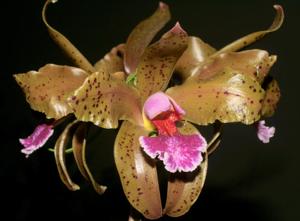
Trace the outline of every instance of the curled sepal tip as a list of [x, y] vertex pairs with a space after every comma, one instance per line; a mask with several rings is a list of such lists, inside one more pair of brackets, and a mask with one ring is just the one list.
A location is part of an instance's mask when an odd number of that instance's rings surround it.
[[74, 191], [79, 190], [80, 188], [77, 184], [73, 182], [67, 170], [67, 168], [65, 162], [65, 153], [66, 147], [71, 137], [73, 128], [78, 125], [78, 121], [74, 121], [68, 125], [59, 137], [55, 144], [54, 153], [57, 167], [60, 177], [62, 181], [66, 186], [69, 190]]
[[42, 12], [42, 19], [48, 30], [50, 35], [53, 39], [58, 45], [71, 59], [74, 63], [75, 64], [79, 67], [90, 73], [94, 72], [96, 70], [95, 69], [91, 64], [79, 50], [62, 34], [55, 29], [51, 26], [49, 24], [46, 17], [46, 12], [49, 4], [51, 3], [55, 3], [58, 1], [56, 0], [47, 0], [44, 5]]
[[90, 170], [86, 161], [86, 140], [87, 126], [85, 123], [81, 123], [76, 130], [73, 137], [72, 141], [72, 145], [74, 156], [75, 159], [79, 170], [85, 179], [90, 182], [93, 186], [95, 191], [100, 195], [104, 193], [107, 187], [105, 186], [99, 185], [94, 178]]
[[265, 30], [255, 32], [247, 35], [227, 45], [223, 48], [219, 50], [216, 54], [219, 54], [225, 52], [237, 51], [247, 46], [264, 37], [266, 34], [274, 32], [278, 30], [281, 26], [284, 20], [284, 11], [282, 7], [283, 6], [277, 5], [272, 6], [275, 8], [276, 12], [272, 25], [267, 29]]

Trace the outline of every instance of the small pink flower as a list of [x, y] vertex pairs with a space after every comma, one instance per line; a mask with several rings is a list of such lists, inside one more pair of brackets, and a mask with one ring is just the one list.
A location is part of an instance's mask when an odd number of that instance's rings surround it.
[[269, 143], [271, 137], [272, 138], [274, 136], [275, 132], [275, 127], [271, 127], [265, 126], [265, 121], [263, 120], [261, 121], [260, 121], [256, 124], [257, 130], [257, 135], [259, 139], [260, 140], [264, 143]]
[[200, 135], [202, 134], [182, 135], [178, 130], [175, 123], [181, 119], [185, 112], [175, 101], [163, 93], [161, 91], [150, 96], [146, 101], [144, 105], [144, 114], [157, 130], [159, 136], [153, 137], [140, 136], [139, 140], [140, 144], [147, 155], [154, 159], [154, 158], [158, 157], [158, 159], [162, 160], [167, 171], [174, 173], [177, 171], [189, 172], [194, 170], [199, 166], [203, 159], [201, 153], [201, 152], [205, 152], [207, 144], [206, 139]]
[[44, 145], [47, 141], [52, 135], [54, 131], [52, 128], [52, 125], [42, 124], [37, 126], [32, 134], [26, 138], [22, 139], [19, 139], [20, 143], [25, 147], [20, 151], [25, 154], [26, 154], [26, 158], [27, 157], [32, 153]]

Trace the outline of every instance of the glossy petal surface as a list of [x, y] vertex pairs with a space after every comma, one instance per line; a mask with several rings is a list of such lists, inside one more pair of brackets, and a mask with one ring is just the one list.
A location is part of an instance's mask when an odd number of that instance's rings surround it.
[[230, 69], [225, 69], [220, 73], [210, 79], [197, 82], [195, 81], [188, 81], [181, 85], [168, 89], [166, 93], [172, 97], [186, 112], [185, 119], [194, 123], [201, 125], [206, 125], [214, 122], [218, 120], [223, 123], [236, 122], [241, 122], [247, 124], [251, 124], [260, 118], [260, 111], [262, 107], [262, 103], [264, 96], [264, 91], [258, 82], [254, 80], [249, 76]]
[[126, 48], [124, 62], [125, 69], [128, 74], [135, 72], [142, 55], [146, 48], [150, 43], [158, 31], [169, 21], [171, 16], [169, 10], [169, 6], [164, 3], [160, 2], [158, 8], [153, 15], [138, 24], [133, 30], [130, 34], [127, 40], [126, 44]]
[[138, 139], [140, 136], [144, 136], [149, 133], [142, 127], [136, 126], [125, 120], [122, 125], [115, 141], [114, 152], [114, 157], [124, 192], [131, 205], [148, 219], [156, 219], [162, 216], [162, 209], [155, 161], [145, 155], [140, 146]]
[[265, 77], [268, 73], [273, 64], [276, 62], [276, 56], [269, 56], [268, 52], [263, 50], [253, 49], [254, 50], [249, 50], [238, 52], [232, 52], [220, 54], [219, 56], [215, 56], [206, 60], [202, 65], [202, 66], [197, 69], [189, 79], [195, 81], [204, 80], [208, 79], [221, 72], [225, 68], [234, 70], [238, 72], [249, 76], [260, 83], [262, 83]]
[[69, 94], [74, 92], [84, 81], [88, 75], [86, 72], [81, 69], [73, 67], [67, 66], [63, 66], [51, 64], [48, 64], [36, 71], [31, 71], [25, 74], [18, 74], [14, 75], [17, 82], [23, 90], [26, 96], [27, 101], [30, 105], [33, 110], [39, 111], [45, 113], [47, 118], [61, 118], [72, 112], [71, 108], [67, 102], [67, 98]]
[[110, 76], [117, 72], [124, 72], [123, 58], [124, 54], [125, 46], [124, 44], [120, 44], [115, 47], [94, 65], [96, 71], [100, 71], [103, 70], [104, 67]]
[[208, 57], [216, 52], [216, 50], [206, 43], [199, 38], [197, 37], [190, 36], [188, 39], [188, 46], [187, 48], [178, 61], [175, 68], [176, 72], [178, 72], [180, 76], [181, 76], [183, 80], [194, 74], [197, 70], [200, 64]]
[[[189, 211], [191, 207], [196, 201], [200, 194], [203, 187], [206, 176], [207, 170], [207, 162], [208, 164], [207, 155], [206, 151], [203, 155], [203, 160], [198, 168], [192, 172], [182, 173], [175, 173], [170, 175], [168, 181], [167, 199], [166, 204], [164, 210], [164, 214], [167, 214], [168, 216], [177, 217], [182, 215]], [[181, 127], [179, 129], [180, 133], [184, 135], [198, 134], [198, 131], [192, 124], [186, 123]]]
[[168, 84], [173, 72], [176, 62], [187, 47], [187, 35], [185, 31], [181, 28], [179, 24], [176, 24], [174, 28], [173, 28], [168, 32], [157, 42], [149, 46], [145, 51], [138, 66], [136, 73], [137, 80], [137, 84], [136, 86], [139, 91], [141, 95], [143, 100], [146, 100], [148, 96], [156, 92], [161, 90], [165, 90]]
[[124, 83], [114, 79], [108, 74], [106, 69], [103, 69], [96, 72], [88, 77], [80, 88], [75, 91], [73, 95], [69, 97], [69, 102], [73, 109], [75, 115], [79, 120], [92, 122], [96, 125], [105, 128], [114, 128], [118, 127], [118, 120], [128, 120], [134, 123], [142, 125], [141, 104], [139, 95], [136, 89], [130, 87]]

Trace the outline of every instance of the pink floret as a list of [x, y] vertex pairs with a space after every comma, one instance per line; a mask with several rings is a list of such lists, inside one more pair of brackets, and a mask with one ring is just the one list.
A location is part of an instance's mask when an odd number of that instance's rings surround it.
[[265, 125], [265, 121], [264, 120], [257, 122], [257, 135], [259, 139], [260, 140], [264, 143], [269, 143], [271, 137], [272, 138], [274, 136], [275, 132], [275, 127], [269, 127]]
[[32, 153], [44, 145], [47, 141], [52, 135], [54, 131], [52, 128], [52, 125], [42, 124], [37, 126], [32, 134], [26, 138], [22, 139], [19, 139], [20, 143], [25, 147], [20, 151], [25, 154], [26, 154], [26, 158], [27, 157]]

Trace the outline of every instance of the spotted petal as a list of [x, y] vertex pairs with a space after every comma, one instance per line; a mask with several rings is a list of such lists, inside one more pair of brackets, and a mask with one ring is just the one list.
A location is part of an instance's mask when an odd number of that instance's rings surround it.
[[125, 83], [114, 79], [108, 74], [107, 69], [103, 65], [103, 69], [96, 72], [89, 76], [82, 85], [82, 86], [75, 91], [74, 94], [69, 97], [69, 102], [73, 109], [75, 115], [79, 120], [92, 122], [96, 125], [105, 128], [118, 128], [118, 120], [128, 120], [134, 123], [142, 125], [141, 104], [138, 92], [134, 88], [130, 87]]
[[268, 29], [264, 30], [255, 32], [247, 35], [227, 45], [223, 48], [218, 51], [216, 55], [226, 52], [230, 52], [237, 51], [249, 45], [262, 38], [267, 34], [271, 33], [278, 30], [281, 26], [283, 22], [284, 18], [284, 13], [283, 8], [279, 5], [274, 5], [275, 10], [277, 11], [272, 24]]
[[91, 73], [95, 71], [95, 69], [79, 50], [63, 35], [51, 26], [49, 24], [47, 21], [46, 16], [46, 11], [49, 5], [49, 4], [57, 2], [56, 0], [47, 0], [44, 5], [43, 9], [42, 14], [43, 21], [47, 28], [51, 37], [62, 49], [71, 59], [77, 67], [79, 67], [88, 72]]
[[[108, 74], [115, 78], [120, 78], [118, 79], [124, 80], [125, 78], [125, 73], [122, 73], [126, 70], [124, 70], [123, 59], [124, 54], [125, 46], [124, 44], [120, 44], [115, 47], [94, 65], [96, 71], [100, 71], [104, 68], [107, 70]], [[121, 78], [118, 77], [121, 76]]]
[[276, 80], [274, 79], [272, 79], [268, 84], [267, 82], [266, 90], [266, 94], [263, 103], [262, 111], [262, 115], [265, 117], [269, 117], [273, 115], [276, 109], [278, 102], [280, 98], [280, 91], [279, 86]]
[[158, 8], [152, 16], [139, 23], [133, 30], [130, 34], [127, 40], [126, 44], [126, 48], [124, 62], [125, 69], [128, 74], [135, 72], [142, 55], [145, 49], [149, 44], [152, 40], [158, 31], [169, 21], [171, 16], [170, 14], [168, 5], [160, 1]]
[[59, 137], [57, 141], [56, 142], [54, 150], [54, 154], [57, 167], [61, 180], [66, 186], [69, 190], [74, 191], [79, 190], [80, 188], [77, 184], [73, 182], [68, 172], [65, 161], [65, 150], [68, 143], [71, 138], [73, 131], [74, 127], [77, 127], [78, 123], [79, 122], [75, 121], [71, 123], [67, 125], [67, 126]]
[[61, 118], [72, 112], [71, 108], [67, 102], [67, 96], [80, 86], [88, 75], [86, 72], [81, 69], [73, 67], [67, 66], [63, 66], [51, 64], [48, 64], [36, 71], [31, 71], [25, 74], [18, 74], [14, 75], [17, 82], [23, 90], [26, 96], [27, 101], [30, 105], [32, 109], [45, 113], [47, 118]]
[[224, 68], [223, 70], [214, 77], [207, 80], [197, 81], [186, 81], [184, 84], [168, 89], [166, 93], [176, 101], [186, 112], [185, 119], [200, 125], [206, 125], [214, 122], [217, 120], [224, 123], [233, 122], [241, 122], [247, 124], [252, 124], [260, 118], [260, 113], [264, 96], [264, 91], [258, 82], [249, 76], [231, 69]]
[[141, 95], [143, 100], [146, 100], [148, 96], [156, 92], [161, 90], [165, 90], [173, 73], [174, 68], [177, 61], [187, 47], [187, 42], [188, 38], [186, 32], [182, 29], [178, 23], [157, 42], [148, 47], [145, 51], [137, 68], [136, 74], [137, 80], [137, 84], [136, 86], [139, 91]]
[[200, 63], [204, 61], [208, 57], [216, 52], [216, 50], [206, 43], [199, 38], [197, 37], [190, 36], [188, 39], [188, 47], [182, 55], [178, 61], [175, 68], [176, 71], [182, 78], [184, 80], [195, 73], [196, 72], [198, 68]]
[[255, 49], [253, 50], [249, 50], [238, 52], [233, 52], [223, 53], [217, 56], [213, 56], [202, 63], [202, 66], [198, 66], [193, 74], [189, 79], [195, 81], [204, 80], [208, 79], [221, 72], [225, 68], [229, 68], [243, 74], [248, 75], [252, 78], [260, 83], [262, 83], [265, 77], [268, 73], [273, 64], [276, 62], [276, 55], [269, 56], [269, 52], [262, 50]]
[[[200, 165], [197, 169], [192, 172], [184, 173], [175, 173], [170, 175], [168, 179], [168, 184], [167, 197], [166, 204], [164, 210], [164, 214], [173, 217], [177, 217], [182, 215], [189, 211], [191, 207], [196, 201], [200, 194], [203, 187], [206, 176], [207, 168], [207, 155], [206, 151], [203, 155], [203, 159]], [[181, 127], [179, 129], [180, 133], [185, 135], [196, 134], [200, 133], [192, 124], [186, 123]]]
[[138, 139], [140, 136], [144, 136], [149, 133], [142, 127], [136, 126], [127, 121], [124, 121], [115, 140], [114, 152], [114, 156], [117, 168], [122, 184], [123, 189], [126, 196], [131, 205], [148, 219], [156, 219], [162, 216], [162, 208], [157, 174], [156, 170], [155, 161], [145, 155], [140, 146]]

